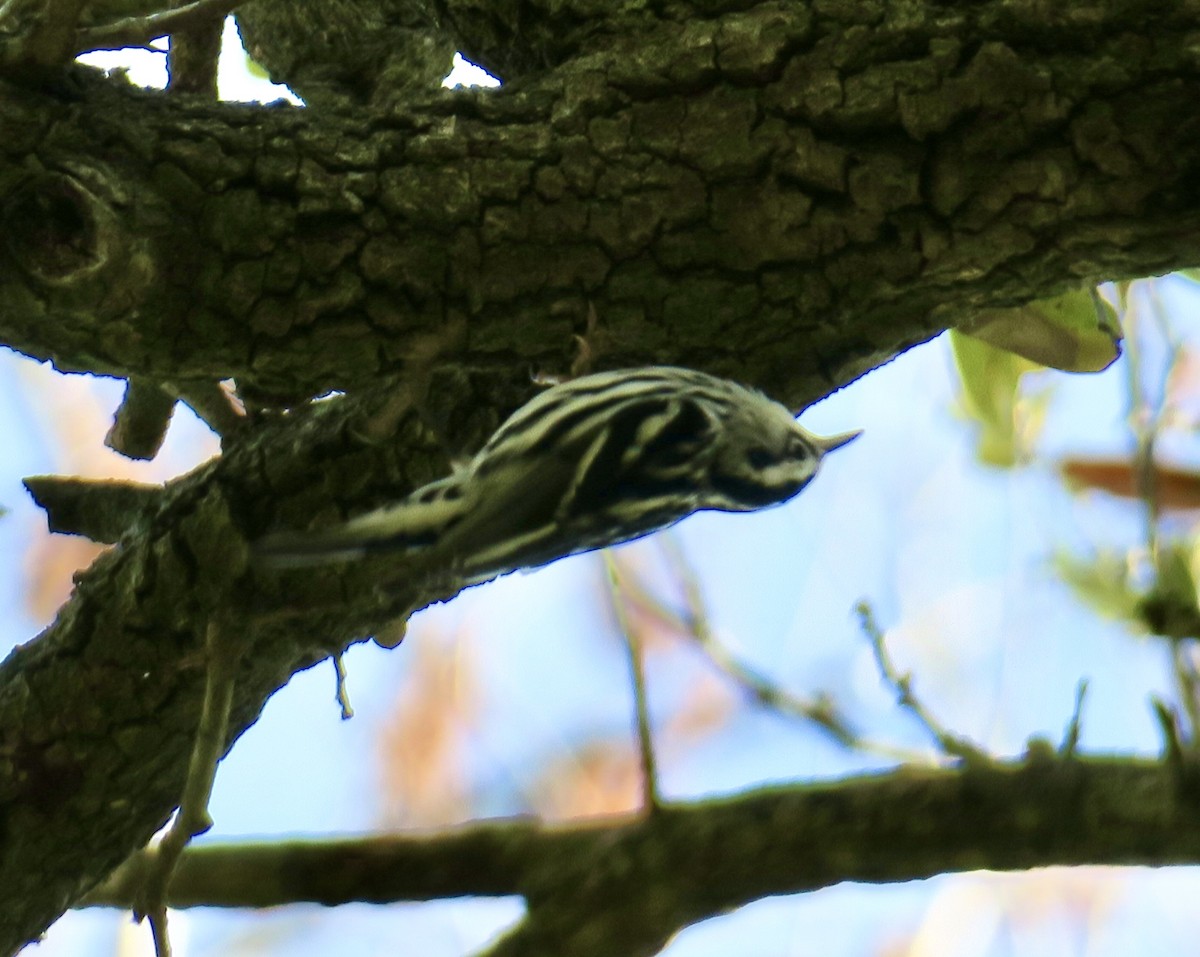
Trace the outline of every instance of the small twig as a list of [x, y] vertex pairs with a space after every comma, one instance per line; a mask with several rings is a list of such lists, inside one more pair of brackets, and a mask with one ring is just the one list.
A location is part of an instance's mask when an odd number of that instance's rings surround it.
[[859, 617], [861, 629], [870, 641], [881, 677], [896, 691], [898, 703], [912, 714], [930, 735], [942, 751], [971, 765], [990, 765], [994, 763], [989, 755], [962, 737], [952, 734], [941, 725], [913, 692], [911, 675], [899, 673], [887, 650], [883, 634], [875, 621], [871, 608], [866, 601], [861, 601], [854, 607]]
[[113, 424], [105, 438], [105, 444], [110, 448], [132, 459], [151, 460], [156, 456], [166, 436], [176, 399], [157, 383], [131, 376], [127, 382], [125, 394], [115, 415]]
[[1195, 643], [1193, 638], [1170, 641], [1174, 676], [1176, 680], [1180, 701], [1187, 716], [1189, 728], [1186, 737], [1186, 747], [1195, 749], [1200, 728], [1200, 676], [1198, 676], [1192, 656]]
[[658, 786], [657, 764], [650, 722], [647, 698], [642, 645], [639, 636], [628, 620], [621, 594], [621, 584], [618, 568], [609, 550], [605, 549], [602, 554], [608, 577], [610, 603], [627, 651], [633, 685], [640, 763], [642, 775], [642, 796], [644, 809], [652, 813], [661, 807], [661, 798]]
[[166, 891], [180, 856], [192, 838], [209, 830], [213, 823], [207, 809], [219, 761], [225, 749], [239, 655], [236, 643], [227, 640], [220, 625], [210, 620], [206, 635], [206, 682], [202, 707], [180, 804], [175, 819], [153, 852], [134, 913], [139, 920], [144, 916], [150, 920], [157, 957], [170, 957], [170, 946], [167, 931]]
[[1166, 764], [1181, 775], [1184, 765], [1184, 750], [1180, 738], [1177, 712], [1160, 698], [1154, 695], [1151, 699], [1152, 709], [1162, 734], [1163, 742], [1163, 759]]
[[1089, 685], [1088, 679], [1084, 678], [1077, 683], [1075, 701], [1071, 717], [1058, 751], [1060, 758], [1070, 759], [1076, 756], [1081, 733], [1081, 720], [1082, 708]]
[[681, 623], [681, 632], [690, 636], [713, 664], [762, 707], [787, 717], [801, 719], [812, 724], [843, 748], [874, 754], [904, 763], [928, 763], [929, 754], [866, 739], [856, 731], [828, 694], [821, 693], [813, 697], [800, 696], [787, 690], [736, 657], [716, 639], [703, 618], [690, 616]]
[[196, 381], [183, 383], [169, 383], [168, 388], [181, 400], [219, 437], [226, 438], [247, 425], [247, 417], [232, 394], [217, 381]]
[[346, 672], [343, 655], [339, 653], [334, 653], [331, 658], [335, 668], [336, 680], [336, 697], [341, 709], [341, 719], [350, 720], [354, 715], [347, 689], [346, 680]]
[[78, 31], [76, 44], [78, 52], [145, 45], [155, 38], [190, 29], [203, 24], [215, 17], [225, 18], [245, 0], [196, 0], [184, 6], [144, 16], [124, 18], [110, 23]]
[[[1169, 383], [1183, 358], [1183, 346], [1173, 330], [1159, 298], [1157, 283], [1139, 284], [1144, 297], [1150, 304], [1149, 317], [1156, 325], [1167, 349], [1161, 382], [1165, 383], [1160, 393], [1153, 401], [1146, 390], [1142, 354], [1135, 334], [1128, 336], [1127, 355], [1129, 403], [1128, 422], [1136, 444], [1135, 473], [1138, 493], [1144, 507], [1145, 545], [1157, 580], [1162, 580], [1159, 526], [1161, 503], [1158, 495], [1155, 446], [1169, 413]], [[1171, 662], [1181, 704], [1187, 717], [1188, 731], [1180, 740], [1183, 748], [1195, 748], [1200, 728], [1200, 678], [1192, 659], [1193, 641], [1171, 640]], [[1139, 318], [1135, 310], [1127, 309], [1126, 319], [1131, 331]]]
[[[811, 698], [791, 693], [737, 658], [718, 640], [710, 626], [698, 579], [678, 543], [668, 534], [659, 539], [684, 596], [685, 610], [682, 616], [661, 608], [660, 614], [665, 618], [669, 615], [676, 630], [691, 639], [716, 667], [761, 706], [789, 718], [798, 718], [810, 723], [842, 747], [876, 755], [904, 763], [929, 763], [929, 754], [870, 740], [860, 735], [840, 711], [832, 697], [823, 693]], [[651, 596], [645, 595], [643, 600], [652, 601]]]
[[733, 680], [760, 706], [812, 722], [839, 744], [847, 748], [857, 748], [860, 743], [859, 736], [837, 710], [835, 703], [826, 695], [807, 698], [788, 692], [748, 665], [735, 658], [725, 647], [715, 640], [708, 630], [696, 620], [686, 623], [695, 625], [689, 630], [697, 644], [717, 668]]
[[[1132, 308], [1127, 289], [1121, 297], [1122, 321], [1129, 333], [1125, 341], [1127, 405], [1127, 424], [1135, 444], [1134, 463], [1134, 474], [1138, 496], [1143, 504], [1144, 541], [1152, 563], [1156, 563], [1158, 551], [1158, 525], [1159, 509], [1154, 462], [1154, 449], [1162, 419], [1164, 402], [1162, 396], [1155, 404], [1147, 394], [1144, 374], [1141, 343], [1138, 336], [1140, 317], [1137, 310]], [[1177, 363], [1178, 347], [1170, 349], [1170, 363]]]

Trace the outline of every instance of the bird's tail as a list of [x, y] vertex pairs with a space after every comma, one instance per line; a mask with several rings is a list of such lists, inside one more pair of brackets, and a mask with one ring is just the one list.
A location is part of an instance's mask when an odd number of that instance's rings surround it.
[[286, 531], [270, 534], [253, 543], [251, 549], [255, 560], [266, 567], [279, 569], [300, 568], [355, 560], [366, 555], [367, 549], [363, 543], [347, 535], [344, 526], [326, 532], [318, 531], [308, 532]]
[[297, 568], [351, 561], [379, 553], [410, 553], [436, 545], [443, 534], [461, 520], [465, 503], [455, 475], [417, 490], [402, 502], [357, 517], [340, 525], [311, 531], [281, 531], [267, 535], [252, 544], [252, 555], [264, 566], [278, 569]]

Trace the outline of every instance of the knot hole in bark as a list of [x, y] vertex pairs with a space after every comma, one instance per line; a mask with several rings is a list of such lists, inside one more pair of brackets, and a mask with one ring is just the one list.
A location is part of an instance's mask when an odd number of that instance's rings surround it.
[[100, 268], [108, 258], [102, 238], [101, 218], [110, 219], [103, 202], [74, 178], [60, 173], [45, 173], [25, 182], [0, 206], [0, 230], [10, 256], [28, 273], [44, 282], [57, 284], [67, 282]]

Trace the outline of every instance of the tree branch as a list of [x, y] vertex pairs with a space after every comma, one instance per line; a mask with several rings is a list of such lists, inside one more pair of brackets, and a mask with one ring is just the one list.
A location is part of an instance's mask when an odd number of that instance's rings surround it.
[[166, 9], [140, 16], [130, 17], [81, 30], [76, 40], [77, 52], [148, 45], [153, 39], [200, 27], [208, 27], [213, 20], [222, 20], [245, 0], [195, 0], [172, 9]]
[[[99, 880], [160, 828], [179, 799], [204, 692], [205, 654], [196, 626], [218, 613], [237, 626], [243, 652], [224, 750], [254, 721], [267, 698], [297, 671], [369, 635], [417, 605], [455, 593], [454, 583], [423, 575], [378, 591], [379, 575], [396, 572], [396, 562], [279, 576], [247, 566], [247, 544], [276, 522], [296, 527], [347, 502], [387, 499], [424, 480], [441, 459], [410, 414], [388, 436], [358, 437], [392, 393], [383, 387], [356, 397], [317, 404], [295, 414], [261, 422], [253, 435], [229, 444], [222, 457], [167, 485], [153, 509], [131, 508], [136, 514], [117, 545], [77, 578], [77, 587], [53, 625], [0, 663], [0, 953], [8, 954], [42, 931], [76, 896]], [[480, 395], [462, 394], [459, 400], [473, 407]]]
[[[1061, 864], [1190, 864], [1200, 860], [1200, 820], [1194, 800], [1165, 764], [1122, 758], [1092, 759], [995, 765], [963, 771], [912, 769], [813, 786], [779, 787], [691, 805], [666, 805], [653, 815], [553, 827], [525, 820], [497, 822], [429, 835], [201, 846], [185, 852], [168, 898], [171, 906], [271, 907], [300, 902], [323, 903], [418, 901], [467, 896], [524, 895], [530, 912], [492, 954], [649, 955], [682, 927], [772, 894], [806, 892], [847, 880], [877, 883], [916, 880], [947, 872], [978, 869], [1009, 870]], [[83, 906], [125, 906], [137, 888], [144, 857], [138, 855], [86, 899]]]
[[983, 307], [1005, 307], [1088, 281], [1154, 273], [1192, 263], [1200, 252], [1200, 199], [1193, 187], [1200, 164], [1200, 73], [1190, 46], [1200, 15], [1184, 0], [1133, 10], [1097, 0], [1028, 24], [996, 0], [966, 7], [887, 7], [870, 31], [849, 34], [836, 15], [768, 4], [689, 24], [661, 23], [617, 51], [573, 59], [518, 88], [442, 94], [384, 112], [313, 111], [202, 104], [85, 80], [71, 102], [12, 88], [0, 89], [0, 124], [21, 132], [0, 144], [1, 225], [14, 266], [0, 281], [0, 340], [62, 366], [173, 381], [226, 379], [282, 403], [404, 372], [413, 354], [472, 365], [563, 372], [593, 309], [599, 321], [589, 341], [597, 367], [667, 360], [750, 379], [798, 406]]

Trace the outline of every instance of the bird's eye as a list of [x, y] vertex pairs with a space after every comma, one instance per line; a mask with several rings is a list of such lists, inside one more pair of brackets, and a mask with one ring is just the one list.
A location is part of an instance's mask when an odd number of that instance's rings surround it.
[[789, 457], [793, 460], [804, 460], [813, 458], [813, 450], [811, 446], [801, 438], [797, 436], [791, 440], [789, 448]]
[[749, 449], [746, 453], [746, 460], [752, 469], [757, 470], [763, 470], [768, 468], [777, 463], [778, 459], [776, 455], [766, 448], [757, 447]]

